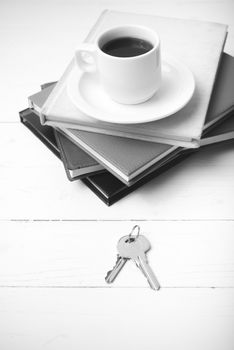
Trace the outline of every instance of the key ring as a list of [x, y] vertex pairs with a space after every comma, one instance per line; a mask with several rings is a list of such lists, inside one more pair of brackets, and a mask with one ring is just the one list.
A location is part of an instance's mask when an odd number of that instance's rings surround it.
[[129, 242], [131, 239], [131, 237], [136, 229], [137, 229], [137, 233], [135, 239], [137, 239], [139, 237], [140, 233], [140, 226], [139, 225], [135, 225], [132, 229], [129, 235]]

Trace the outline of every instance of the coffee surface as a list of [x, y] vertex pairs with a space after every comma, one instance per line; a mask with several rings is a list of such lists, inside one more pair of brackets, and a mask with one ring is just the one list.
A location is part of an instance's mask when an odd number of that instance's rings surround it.
[[121, 38], [116, 38], [111, 40], [104, 44], [101, 48], [103, 52], [112, 56], [121, 57], [132, 57], [141, 55], [146, 53], [152, 49], [153, 45], [149, 42], [145, 40], [139, 38], [129, 37], [119, 37]]

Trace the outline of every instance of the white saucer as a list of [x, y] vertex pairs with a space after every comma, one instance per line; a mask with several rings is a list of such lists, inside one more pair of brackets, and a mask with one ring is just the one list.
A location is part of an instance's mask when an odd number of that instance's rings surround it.
[[184, 107], [192, 97], [195, 86], [194, 77], [190, 70], [183, 64], [173, 59], [169, 59], [166, 61], [162, 62], [162, 84], [159, 91], [150, 99], [143, 103], [132, 105], [128, 105], [120, 104], [112, 100], [103, 89], [100, 83], [98, 73], [83, 73], [76, 67], [70, 76], [67, 85], [67, 91], [68, 95], [74, 104], [83, 112], [89, 116], [99, 120], [111, 123], [130, 124], [143, 123], [153, 121], [164, 118], [173, 114]]

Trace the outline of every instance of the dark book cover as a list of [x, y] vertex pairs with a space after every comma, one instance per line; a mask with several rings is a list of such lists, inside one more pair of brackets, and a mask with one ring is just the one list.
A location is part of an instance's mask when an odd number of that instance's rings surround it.
[[63, 161], [64, 167], [69, 180], [76, 180], [88, 175], [100, 173], [105, 171], [104, 168], [82, 150], [78, 148], [68, 139], [63, 136], [60, 132], [56, 131], [50, 126], [45, 125], [41, 125], [38, 115], [34, 113], [31, 109], [27, 109], [19, 113], [21, 122], [37, 136], [57, 157]]
[[60, 151], [61, 158], [63, 162], [65, 170], [67, 174], [68, 179], [72, 181], [86, 176], [90, 174], [94, 175], [95, 174], [106, 171], [103, 166], [99, 164], [99, 163], [86, 153], [80, 148], [77, 148], [75, 144], [73, 143], [66, 137], [61, 133], [55, 129], [55, 135], [58, 147], [59, 147]]
[[[61, 142], [65, 142], [69, 138], [77, 147], [77, 153], [82, 148], [86, 155], [93, 158], [127, 186], [131, 186], [146, 176], [153, 171], [158, 169], [166, 162], [182, 150], [177, 146], [172, 146], [164, 144], [131, 139], [132, 138], [119, 137], [108, 135], [103, 135], [96, 133], [61, 127], [58, 129], [67, 137]], [[224, 119], [226, 114], [233, 110], [234, 97], [233, 90], [233, 76], [234, 58], [224, 53], [222, 59], [216, 80], [203, 132], [205, 133]], [[29, 97], [30, 104], [38, 114], [42, 107], [46, 100], [50, 95], [53, 87], [48, 85], [42, 91]], [[66, 158], [73, 153], [71, 150], [66, 153], [67, 145], [61, 154], [65, 154]], [[205, 142], [213, 142], [211, 139]]]
[[[161, 167], [142, 178], [140, 180], [130, 187], [124, 184], [114, 176], [107, 171], [102, 173], [86, 177], [81, 180], [107, 205], [111, 205], [151, 180], [185, 159], [194, 152], [199, 150], [190, 149], [186, 150], [181, 148], [181, 152], [178, 153], [173, 157], [167, 160]], [[21, 122], [33, 132], [56, 156], [61, 159], [61, 153], [64, 147], [61, 149], [57, 143], [53, 128], [49, 126], [42, 126], [38, 116], [34, 111], [28, 108], [20, 113]], [[220, 129], [224, 129], [224, 134], [230, 134], [228, 127], [228, 120], [230, 120], [231, 125], [234, 117], [233, 113], [229, 113], [224, 120], [225, 124], [225, 128], [222, 128], [222, 122], [210, 131], [206, 132], [206, 137], [202, 136], [204, 141], [211, 134], [213, 138], [215, 134], [220, 135]], [[227, 139], [223, 139], [228, 143]], [[223, 141], [221, 138], [219, 142]], [[233, 136], [229, 137], [233, 139]]]

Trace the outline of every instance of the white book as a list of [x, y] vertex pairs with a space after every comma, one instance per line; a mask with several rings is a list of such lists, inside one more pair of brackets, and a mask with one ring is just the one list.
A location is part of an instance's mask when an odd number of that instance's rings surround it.
[[[108, 135], [102, 135], [98, 133], [86, 132], [68, 128], [58, 128], [62, 133], [75, 144], [72, 151], [70, 146], [63, 148], [66, 154], [64, 158], [72, 157], [76, 153], [75, 148], [77, 146], [77, 153], [80, 153], [79, 147], [81, 148], [118, 178], [128, 186], [140, 180], [150, 173], [161, 167], [185, 151], [180, 147], [157, 143], [148, 142]], [[201, 141], [201, 146], [232, 139], [234, 136], [234, 81], [233, 77], [234, 67], [234, 58], [227, 54], [223, 53], [221, 63], [215, 84], [208, 113], [207, 114]], [[30, 103], [35, 112], [39, 115], [42, 107], [55, 85], [54, 84], [29, 97]]]
[[199, 147], [200, 140], [215, 80], [216, 75], [227, 33], [227, 25], [193, 20], [169, 18], [147, 15], [135, 14], [105, 10], [91, 30], [85, 41], [88, 42], [93, 42], [100, 33], [114, 26], [123, 25], [143, 25], [149, 27], [157, 32], [161, 38], [162, 50], [162, 60], [164, 56], [173, 56], [188, 66], [194, 75], [196, 87], [193, 97], [185, 107], [178, 112], [171, 116], [163, 119], [148, 123], [136, 124], [114, 124], [100, 121], [86, 115], [75, 106], [67, 94], [67, 82], [71, 74], [74, 74], [75, 64], [74, 57], [53, 91], [43, 106], [41, 113], [41, 123], [59, 127], [66, 127], [93, 132], [167, 144], [186, 147]]

